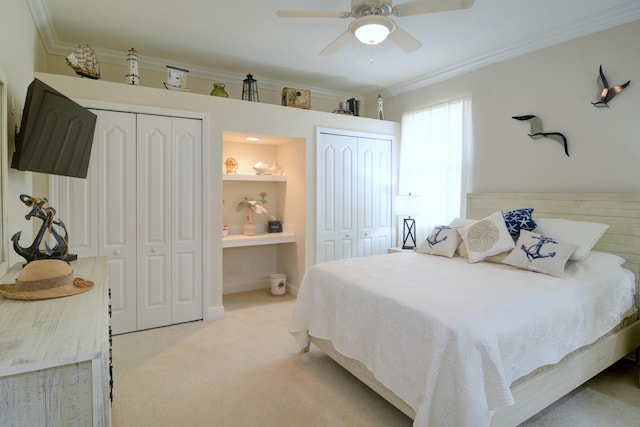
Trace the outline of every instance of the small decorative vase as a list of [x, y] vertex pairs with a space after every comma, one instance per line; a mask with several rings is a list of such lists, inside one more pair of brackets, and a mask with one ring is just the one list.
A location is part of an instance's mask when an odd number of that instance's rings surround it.
[[213, 89], [210, 93], [211, 96], [215, 96], [228, 98], [228, 94], [225, 89], [225, 85], [221, 83], [213, 83]]
[[243, 226], [243, 234], [248, 235], [255, 235], [256, 233], [256, 224], [252, 223], [245, 223]]

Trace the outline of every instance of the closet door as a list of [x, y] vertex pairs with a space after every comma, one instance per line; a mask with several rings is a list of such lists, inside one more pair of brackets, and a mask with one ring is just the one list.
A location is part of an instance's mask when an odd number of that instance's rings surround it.
[[349, 136], [324, 133], [320, 133], [317, 143], [317, 211], [316, 262], [320, 262], [357, 256], [357, 181], [357, 159], [358, 153], [357, 138]]
[[201, 120], [192, 119], [172, 118], [172, 172], [173, 176], [172, 199], [171, 205], [173, 209], [172, 218], [173, 244], [171, 273], [173, 286], [172, 293], [172, 322], [176, 323], [194, 320], [203, 318], [203, 305], [202, 296], [203, 290], [202, 229], [203, 215], [202, 192], [202, 124]]
[[357, 215], [358, 231], [357, 250], [358, 256], [366, 256], [378, 254], [385, 254], [391, 246], [392, 222], [392, 210], [391, 206], [392, 190], [392, 171], [391, 158], [392, 148], [390, 140], [384, 140], [364, 138], [358, 138], [358, 170]]
[[171, 172], [172, 139], [171, 134], [171, 119], [166, 117], [138, 114], [137, 132], [137, 259], [138, 263], [137, 274], [137, 321], [138, 329], [144, 329], [171, 324], [172, 301], [171, 274], [171, 201], [172, 197]]
[[98, 111], [95, 146], [97, 156], [92, 158], [97, 167], [89, 172], [97, 174], [97, 215], [98, 255], [109, 257], [109, 279], [111, 291], [112, 321], [113, 333], [123, 333], [137, 330], [136, 310], [136, 203], [135, 173], [136, 163], [136, 115], [131, 113], [107, 111]]
[[97, 127], [92, 145], [91, 157], [88, 172], [86, 179], [62, 176], [50, 175], [49, 184], [49, 206], [54, 207], [57, 213], [56, 218], [63, 222], [69, 234], [69, 252], [80, 257], [98, 256], [98, 250], [98, 194], [97, 190], [98, 182], [97, 161], [96, 157], [99, 134], [100, 118], [98, 118]]
[[136, 114], [101, 110], [91, 110], [98, 115], [87, 179], [58, 176], [50, 176], [50, 189], [51, 205], [57, 209], [58, 217], [63, 220], [69, 232], [70, 252], [82, 257], [93, 256], [107, 256], [109, 260], [109, 283], [111, 290], [112, 326], [114, 334], [136, 331], [136, 190], [135, 186], [136, 148]]

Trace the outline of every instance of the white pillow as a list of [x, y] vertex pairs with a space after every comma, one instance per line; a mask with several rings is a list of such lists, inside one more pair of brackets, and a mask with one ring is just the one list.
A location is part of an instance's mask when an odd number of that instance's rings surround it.
[[474, 219], [460, 218], [455, 218], [450, 222], [449, 226], [453, 228], [458, 228], [466, 226], [473, 224], [477, 222], [478, 221]]
[[502, 262], [516, 267], [559, 277], [564, 277], [566, 264], [574, 250], [574, 246], [559, 242], [553, 238], [545, 236], [522, 229], [515, 248]]
[[554, 218], [536, 218], [537, 227], [535, 232], [548, 236], [552, 236], [561, 242], [575, 246], [575, 250], [569, 260], [582, 260], [587, 257], [593, 247], [598, 241], [609, 227], [609, 225], [597, 223]]
[[470, 225], [458, 229], [467, 250], [467, 262], [473, 263], [482, 261], [488, 257], [499, 254], [514, 248], [515, 244], [506, 226], [502, 211], [497, 211], [489, 216]]
[[[460, 218], [455, 218], [450, 222], [449, 226], [453, 228], [458, 228], [476, 223], [478, 221], [474, 219]], [[467, 258], [466, 248], [465, 248], [464, 244], [461, 239], [455, 253], [463, 258]]]
[[456, 229], [450, 226], [440, 225], [442, 226], [436, 226], [425, 240], [416, 250], [416, 252], [449, 257], [453, 257], [457, 247], [461, 240], [461, 239]]

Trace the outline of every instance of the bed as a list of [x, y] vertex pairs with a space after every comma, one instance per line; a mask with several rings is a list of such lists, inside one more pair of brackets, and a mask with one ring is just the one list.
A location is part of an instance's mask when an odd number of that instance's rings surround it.
[[[475, 425], [514, 426], [524, 421], [618, 360], [635, 351], [640, 345], [640, 325], [636, 308], [640, 273], [640, 195], [600, 194], [538, 194], [478, 193], [467, 196], [467, 218], [486, 219], [494, 214], [524, 207], [532, 208], [534, 220], [547, 218], [609, 225], [604, 233], [579, 261], [569, 261], [561, 278], [499, 263], [486, 262], [472, 263], [461, 257], [446, 257], [407, 252], [316, 264], [305, 273], [290, 328], [303, 350], [313, 343], [366, 384], [414, 420], [415, 426]], [[553, 319], [544, 310], [558, 314], [561, 320]], [[422, 301], [431, 301], [425, 315]], [[422, 282], [425, 277], [435, 278], [435, 282]], [[442, 284], [446, 284], [447, 293], [442, 292]]]

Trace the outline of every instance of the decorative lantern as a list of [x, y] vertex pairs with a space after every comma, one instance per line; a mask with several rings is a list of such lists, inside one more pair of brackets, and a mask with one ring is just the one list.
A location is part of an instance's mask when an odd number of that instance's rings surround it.
[[250, 73], [248, 74], [246, 79], [243, 80], [242, 99], [248, 101], [259, 102], [258, 91], [257, 86], [257, 82]]

